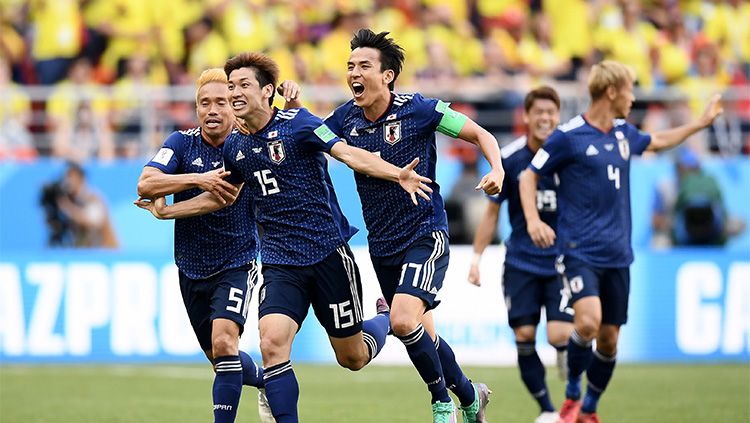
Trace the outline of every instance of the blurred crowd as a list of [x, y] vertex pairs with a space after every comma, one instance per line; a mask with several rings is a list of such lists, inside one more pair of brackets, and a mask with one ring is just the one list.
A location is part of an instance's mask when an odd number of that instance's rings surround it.
[[[247, 50], [267, 51], [280, 65], [282, 79], [292, 79], [307, 87], [329, 87], [343, 92], [351, 34], [361, 26], [389, 32], [405, 48], [407, 60], [398, 86], [434, 93], [448, 100], [462, 99], [473, 92], [479, 100], [464, 103], [479, 114], [488, 110], [507, 110], [511, 120], [525, 90], [541, 83], [572, 87], [567, 92], [581, 95], [589, 66], [605, 57], [631, 65], [637, 72], [639, 92], [651, 100], [639, 105], [643, 113], [634, 115], [647, 130], [676, 125], [699, 113], [712, 93], [727, 93], [726, 119], [715, 128], [708, 149], [725, 154], [747, 153], [750, 140], [750, 2], [734, 0], [161, 0], [2, 0], [0, 10], [0, 158], [30, 159], [43, 154], [73, 159], [127, 157], [148, 154], [168, 131], [195, 125], [190, 95], [178, 100], [156, 87], [192, 86], [194, 80], [205, 67], [221, 66], [228, 57]], [[331, 96], [308, 90], [308, 106], [321, 115], [327, 114], [345, 94]], [[30, 95], [29, 86], [49, 86], [38, 96]], [[515, 128], [513, 121], [498, 128]], [[489, 97], [490, 106], [478, 104]]]

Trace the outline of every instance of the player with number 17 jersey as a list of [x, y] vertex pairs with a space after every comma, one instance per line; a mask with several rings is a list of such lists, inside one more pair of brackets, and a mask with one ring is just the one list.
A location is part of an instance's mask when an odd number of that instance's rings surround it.
[[456, 137], [461, 126], [448, 128], [449, 119], [444, 119], [445, 112], [453, 112], [447, 103], [434, 99], [425, 98], [420, 94], [400, 94], [392, 93], [390, 105], [379, 119], [370, 122], [365, 116], [362, 109], [351, 100], [334, 111], [325, 121], [333, 132], [345, 138], [349, 144], [378, 154], [382, 159], [400, 167], [406, 165], [415, 157], [419, 157], [420, 161], [415, 170], [433, 180], [430, 186], [433, 190], [430, 202], [421, 202], [416, 206], [409, 202], [408, 194], [392, 183], [357, 173], [355, 177], [362, 205], [363, 215], [368, 231], [368, 241], [370, 253], [375, 256], [389, 256], [402, 251], [419, 238], [436, 231], [447, 233], [447, 219], [439, 186], [435, 180], [437, 157], [435, 131], [440, 131]]

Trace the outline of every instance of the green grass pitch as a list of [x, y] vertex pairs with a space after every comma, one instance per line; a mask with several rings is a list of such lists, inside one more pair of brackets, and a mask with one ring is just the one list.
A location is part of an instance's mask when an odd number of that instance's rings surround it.
[[[0, 366], [0, 422], [179, 422], [212, 422], [211, 393], [212, 374], [208, 366], [149, 365], [142, 366]], [[599, 415], [606, 422], [750, 422], [750, 364], [728, 365], [620, 365], [616, 370], [614, 378], [600, 404]], [[300, 420], [307, 423], [326, 422], [431, 422], [427, 391], [413, 368], [373, 366], [354, 373], [334, 366], [296, 365], [295, 370], [300, 383]], [[486, 382], [494, 392], [488, 410], [488, 421], [493, 422], [532, 422], [537, 414], [537, 407], [523, 387], [516, 368], [471, 367], [465, 370], [474, 380]], [[237, 421], [243, 423], [258, 422], [256, 389], [245, 387]], [[549, 368], [547, 379], [556, 404], [561, 403], [563, 384], [557, 379], [554, 369]]]

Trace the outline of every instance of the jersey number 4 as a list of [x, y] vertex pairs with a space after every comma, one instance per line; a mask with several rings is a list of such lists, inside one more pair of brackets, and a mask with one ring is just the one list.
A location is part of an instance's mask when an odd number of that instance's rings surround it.
[[607, 167], [608, 180], [614, 181], [615, 187], [618, 191], [620, 188], [620, 169], [610, 164]]
[[261, 171], [256, 171], [252, 174], [256, 177], [260, 185], [262, 190], [263, 196], [279, 193], [280, 189], [276, 180], [272, 174], [270, 170], [266, 169]]

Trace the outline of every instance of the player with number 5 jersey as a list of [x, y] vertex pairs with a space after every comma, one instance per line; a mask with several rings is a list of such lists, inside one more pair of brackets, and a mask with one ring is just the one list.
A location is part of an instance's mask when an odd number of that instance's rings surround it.
[[[568, 345], [568, 382], [566, 388], [566, 399], [560, 410], [560, 422], [599, 422], [596, 411], [599, 400], [613, 374], [620, 327], [626, 323], [630, 282], [629, 267], [633, 260], [631, 241], [631, 212], [629, 182], [630, 159], [646, 151], [658, 151], [679, 145], [689, 136], [709, 126], [722, 111], [718, 94], [713, 98], [700, 118], [677, 128], [646, 134], [624, 120], [629, 114], [634, 97], [635, 74], [631, 69], [617, 62], [607, 60], [593, 66], [588, 81], [591, 103], [589, 110], [559, 127], [538, 151], [520, 178], [520, 195], [529, 235], [537, 246], [547, 248], [557, 240], [560, 252], [556, 266], [575, 311], [574, 326]], [[540, 219], [536, 204], [538, 180], [556, 173], [559, 177], [557, 233]], [[586, 370], [588, 383], [585, 397], [581, 402], [581, 375]], [[592, 352], [592, 341], [596, 338], [596, 351]]]

